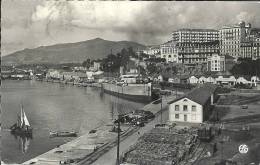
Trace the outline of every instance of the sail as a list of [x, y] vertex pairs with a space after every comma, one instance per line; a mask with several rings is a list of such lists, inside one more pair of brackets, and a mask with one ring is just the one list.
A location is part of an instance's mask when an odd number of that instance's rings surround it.
[[23, 105], [21, 108], [21, 126], [25, 126], [23, 125], [27, 126], [30, 126], [29, 122], [23, 108]]
[[21, 106], [21, 110], [20, 114], [21, 112], [20, 117], [20, 121], [19, 124], [20, 122], [20, 127], [22, 127], [24, 123], [23, 114], [23, 106]]
[[29, 122], [26, 115], [24, 111], [23, 110], [24, 123], [25, 126], [30, 126]]

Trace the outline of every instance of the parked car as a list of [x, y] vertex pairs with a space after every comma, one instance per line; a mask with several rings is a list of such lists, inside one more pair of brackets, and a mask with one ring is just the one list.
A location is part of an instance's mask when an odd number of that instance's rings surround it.
[[244, 109], [248, 109], [248, 105], [242, 105], [241, 108]]

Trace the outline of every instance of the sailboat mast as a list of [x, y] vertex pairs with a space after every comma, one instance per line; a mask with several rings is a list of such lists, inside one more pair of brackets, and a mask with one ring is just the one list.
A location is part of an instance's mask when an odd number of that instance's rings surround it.
[[24, 116], [23, 109], [23, 105], [21, 104], [20, 118], [20, 127], [23, 127], [24, 125]]

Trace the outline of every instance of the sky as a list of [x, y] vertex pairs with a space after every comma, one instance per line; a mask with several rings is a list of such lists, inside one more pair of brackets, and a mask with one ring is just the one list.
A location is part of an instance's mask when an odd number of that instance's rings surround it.
[[33, 48], [61, 43], [72, 43], [97, 38], [115, 41], [127, 40], [136, 42], [147, 45], [160, 44], [170, 40], [172, 31], [182, 28], [211, 28], [218, 29], [222, 26], [235, 24], [241, 21], [250, 22], [253, 27], [260, 27], [260, 2], [225, 2], [221, 1], [203, 2], [181, 1], [177, 2], [153, 1], [96, 1], [77, 0], [73, 1], [63, 0], [2, 0], [1, 21], [1, 52], [2, 56], [27, 48]]

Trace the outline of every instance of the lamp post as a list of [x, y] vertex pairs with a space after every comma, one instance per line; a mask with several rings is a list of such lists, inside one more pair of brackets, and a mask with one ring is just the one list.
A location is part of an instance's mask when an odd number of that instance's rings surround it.
[[118, 132], [117, 147], [117, 156], [116, 165], [120, 165], [120, 157], [119, 159], [120, 155], [120, 151], [119, 153], [120, 149], [120, 131], [121, 133], [120, 124], [120, 119], [121, 115], [119, 113], [118, 118], [115, 122], [118, 124], [117, 132]]
[[119, 155], [120, 145], [120, 121], [119, 120], [120, 116], [118, 114], [118, 131], [117, 129], [118, 133], [118, 137], [117, 144], [118, 142], [117, 149], [117, 165], [120, 165]]
[[163, 97], [161, 94], [161, 125], [162, 123], [162, 105], [163, 99], [162, 101]]

